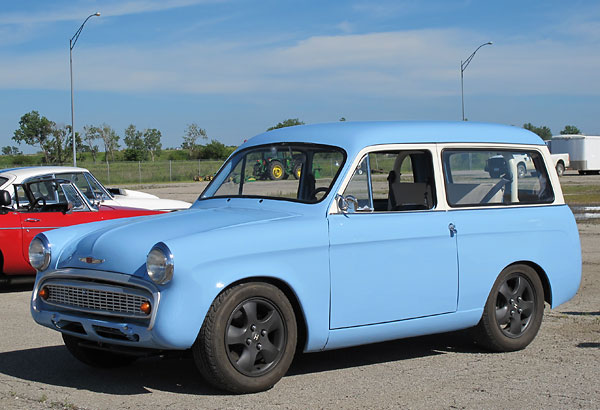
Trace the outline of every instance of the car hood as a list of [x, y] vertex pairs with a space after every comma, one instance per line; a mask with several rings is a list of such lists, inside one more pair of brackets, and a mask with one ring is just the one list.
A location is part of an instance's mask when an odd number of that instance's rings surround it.
[[120, 195], [115, 195], [114, 199], [110, 200], [106, 200], [102, 202], [104, 205], [115, 206], [129, 207], [153, 210], [180, 210], [189, 208], [192, 203], [178, 200], [164, 199], [156, 197], [142, 197], [134, 196], [132, 197]]
[[118, 220], [106, 225], [93, 226], [95, 229], [77, 237], [63, 252], [58, 262], [58, 268], [73, 268], [96, 269], [131, 274], [142, 277], [146, 275], [145, 266], [146, 256], [154, 244], [184, 237], [215, 230], [232, 229], [238, 226], [294, 217], [298, 215], [291, 213], [269, 210], [231, 208], [207, 208], [203, 209], [191, 209], [153, 216]]

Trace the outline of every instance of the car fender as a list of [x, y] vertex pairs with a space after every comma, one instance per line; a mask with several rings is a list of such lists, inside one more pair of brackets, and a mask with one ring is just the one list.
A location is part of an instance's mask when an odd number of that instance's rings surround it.
[[[201, 235], [193, 235], [165, 242], [174, 256], [175, 271], [172, 281], [161, 287], [161, 301], [158, 310], [154, 333], [162, 343], [184, 349], [189, 347], [194, 343], [206, 315], [213, 301], [223, 290], [240, 281], [262, 280], [269, 278], [285, 283], [297, 298], [307, 329], [306, 351], [320, 350], [325, 346], [329, 332], [329, 274], [327, 228], [325, 219], [307, 221], [272, 222], [261, 227], [253, 226], [241, 226], [234, 230], [228, 229], [212, 231]], [[265, 233], [281, 232], [285, 226], [285, 238], [292, 239], [271, 242], [261, 245], [261, 240], [245, 244], [238, 238], [246, 238], [253, 234], [260, 239]], [[230, 249], [218, 249], [218, 244], [229, 243]], [[311, 232], [311, 238], [306, 238], [306, 232]]]

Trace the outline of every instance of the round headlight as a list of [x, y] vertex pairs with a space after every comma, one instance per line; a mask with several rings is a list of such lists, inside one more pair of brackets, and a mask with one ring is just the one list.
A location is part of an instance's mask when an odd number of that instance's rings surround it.
[[31, 242], [29, 248], [29, 261], [32, 267], [38, 271], [42, 271], [46, 269], [49, 265], [51, 257], [51, 252], [49, 243], [46, 237], [42, 235], [38, 235]]
[[147, 272], [152, 281], [158, 284], [167, 284], [172, 278], [174, 269], [173, 256], [169, 248], [164, 243], [160, 242], [153, 246], [153, 247], [147, 256], [147, 263], [146, 261]]

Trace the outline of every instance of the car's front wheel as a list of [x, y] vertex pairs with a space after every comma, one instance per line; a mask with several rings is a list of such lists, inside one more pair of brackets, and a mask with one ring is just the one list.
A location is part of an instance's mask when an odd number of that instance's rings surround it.
[[537, 273], [533, 268], [525, 265], [515, 265], [505, 268], [495, 282], [485, 305], [482, 317], [476, 328], [477, 341], [492, 351], [513, 351], [525, 348], [535, 337], [540, 327], [543, 318], [544, 302], [543, 286]]
[[216, 387], [236, 393], [249, 393], [267, 390], [283, 377], [292, 362], [297, 342], [297, 327], [294, 311], [289, 301], [283, 292], [273, 285], [265, 283], [244, 283], [228, 289], [219, 295], [211, 306], [192, 349], [196, 365], [205, 379]]
[[78, 360], [92, 367], [105, 368], [112, 368], [124, 366], [133, 362], [138, 358], [135, 356], [121, 354], [110, 351], [100, 345], [94, 345], [92, 342], [88, 343], [83, 339], [62, 333], [62, 337], [65, 345], [70, 353]]

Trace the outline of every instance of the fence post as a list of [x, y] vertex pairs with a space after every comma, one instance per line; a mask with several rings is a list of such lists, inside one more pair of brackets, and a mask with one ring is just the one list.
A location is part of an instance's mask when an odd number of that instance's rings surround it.
[[201, 162], [199, 158], [198, 161], [198, 176], [201, 176]]
[[169, 160], [169, 181], [172, 182], [172, 160]]
[[108, 183], [110, 186], [110, 166], [108, 161], [106, 162], [107, 164], [107, 175]]
[[139, 178], [139, 180], [140, 185], [142, 181], [141, 178], [141, 161], [138, 161]]

